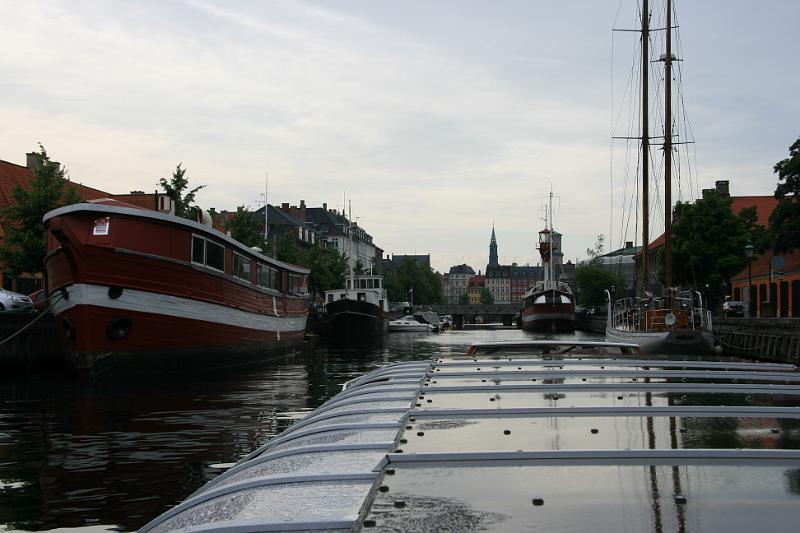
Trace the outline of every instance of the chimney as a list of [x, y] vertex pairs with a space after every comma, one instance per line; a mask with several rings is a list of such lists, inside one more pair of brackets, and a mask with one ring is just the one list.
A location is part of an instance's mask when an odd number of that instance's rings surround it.
[[39, 169], [41, 161], [38, 153], [34, 152], [29, 152], [31, 153], [26, 153], [26, 168], [32, 172], [34, 172]]
[[719, 196], [725, 198], [730, 197], [729, 190], [729, 180], [716, 180], [715, 185], [716, 189]]
[[137, 194], [144, 194], [144, 191], [134, 190], [135, 191], [130, 191], [131, 196], [132, 195]]
[[628, 249], [633, 247], [633, 242], [631, 241], [626, 241], [625, 244], [625, 249]]
[[327, 203], [323, 203], [322, 206], [323, 211], [327, 211]]
[[281, 206], [281, 210], [288, 211], [290, 206], [290, 204], [288, 203], [282, 203]]
[[301, 199], [300, 203], [300, 207], [301, 209], [305, 209], [306, 205], [305, 206], [305, 201]]

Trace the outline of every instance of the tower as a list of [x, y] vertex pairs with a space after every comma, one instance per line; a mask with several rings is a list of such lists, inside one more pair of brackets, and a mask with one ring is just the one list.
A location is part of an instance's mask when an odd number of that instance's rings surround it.
[[493, 226], [491, 235], [489, 255], [489, 265], [498, 265], [497, 245], [494, 226]]

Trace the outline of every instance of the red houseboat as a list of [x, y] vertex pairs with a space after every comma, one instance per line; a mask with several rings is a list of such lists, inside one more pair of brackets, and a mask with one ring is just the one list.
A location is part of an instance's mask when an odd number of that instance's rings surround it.
[[66, 206], [47, 213], [44, 218], [48, 231], [48, 253], [45, 260], [46, 288], [55, 300], [53, 311], [68, 361], [80, 374], [93, 376], [109, 373], [191, 371], [260, 361], [294, 352], [303, 339], [308, 311], [307, 269], [267, 257], [207, 225], [163, 213], [146, 210], [110, 199]]

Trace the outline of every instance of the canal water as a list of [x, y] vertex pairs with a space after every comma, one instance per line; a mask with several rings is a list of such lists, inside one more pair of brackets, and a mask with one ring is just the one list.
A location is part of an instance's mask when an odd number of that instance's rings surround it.
[[[440, 333], [391, 333], [378, 345], [356, 349], [321, 344], [310, 354], [294, 356], [259, 367], [164, 379], [142, 378], [87, 385], [63, 376], [0, 377], [0, 529], [11, 531], [133, 531], [177, 503], [251, 451], [339, 392], [343, 383], [390, 362], [426, 359], [442, 355], [462, 354], [472, 342], [537, 338], [534, 334], [516, 330], [465, 330]], [[595, 339], [600, 337], [578, 332], [565, 337]]]

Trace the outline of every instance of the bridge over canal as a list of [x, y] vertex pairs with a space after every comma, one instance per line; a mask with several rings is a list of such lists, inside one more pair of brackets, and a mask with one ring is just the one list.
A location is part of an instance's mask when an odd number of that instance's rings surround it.
[[456, 327], [460, 327], [465, 323], [476, 323], [477, 317], [481, 317], [485, 323], [492, 322], [501, 322], [506, 326], [511, 326], [515, 324], [519, 324], [519, 319], [521, 308], [521, 304], [472, 304], [468, 305], [456, 304], [447, 304], [445, 305], [436, 305], [430, 306], [430, 309], [440, 315], [452, 315]]

